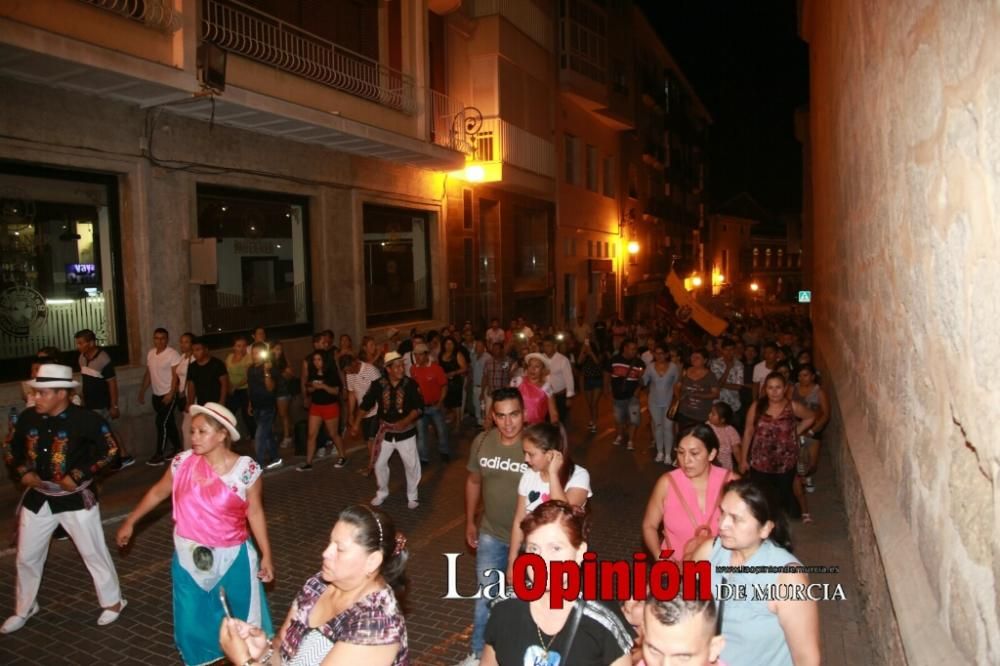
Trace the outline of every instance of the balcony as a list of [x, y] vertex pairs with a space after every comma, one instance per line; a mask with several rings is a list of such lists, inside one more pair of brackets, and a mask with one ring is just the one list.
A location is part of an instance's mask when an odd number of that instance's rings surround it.
[[548, 16], [536, 6], [528, 0], [471, 0], [468, 4], [470, 17], [477, 18], [499, 15], [548, 51], [553, 52], [553, 40], [551, 22]]
[[100, 8], [166, 33], [173, 33], [181, 27], [182, 18], [179, 12], [175, 11], [172, 0], [78, 0], [85, 4]]
[[377, 61], [339, 46], [288, 23], [233, 0], [204, 0], [202, 16], [202, 38], [228, 51], [409, 115], [415, 113], [415, 85], [412, 77], [383, 65]]
[[474, 152], [475, 147], [471, 142], [472, 136], [467, 131], [470, 121], [474, 123], [476, 119], [464, 104], [439, 92], [431, 90], [429, 94], [430, 111], [429, 116], [429, 138], [434, 144], [470, 155]]
[[555, 148], [551, 142], [528, 132], [497, 117], [483, 118], [481, 127], [474, 136], [474, 160], [489, 165], [509, 165], [554, 180], [556, 173], [556, 163]]

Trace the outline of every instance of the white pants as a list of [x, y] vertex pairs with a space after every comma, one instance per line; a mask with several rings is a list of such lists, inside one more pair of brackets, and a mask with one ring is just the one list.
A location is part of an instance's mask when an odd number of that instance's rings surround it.
[[383, 440], [379, 456], [375, 463], [375, 475], [377, 483], [377, 497], [385, 499], [388, 495], [389, 470], [388, 462], [393, 452], [398, 452], [403, 463], [406, 476], [407, 488], [407, 497], [409, 501], [418, 501], [418, 486], [421, 476], [421, 467], [417, 449], [417, 438], [414, 436], [404, 440], [393, 441]]
[[16, 598], [16, 614], [23, 617], [27, 615], [36, 599], [51, 538], [57, 526], [61, 525], [73, 541], [93, 579], [99, 603], [102, 608], [112, 607], [122, 600], [117, 574], [106, 544], [98, 504], [88, 510], [71, 511], [52, 514], [48, 502], [36, 514], [26, 508], [21, 509], [18, 536]]

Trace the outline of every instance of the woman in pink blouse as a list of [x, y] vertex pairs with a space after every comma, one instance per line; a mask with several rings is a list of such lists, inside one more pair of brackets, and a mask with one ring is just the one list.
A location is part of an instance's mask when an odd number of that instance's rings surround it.
[[[643, 523], [643, 540], [651, 553], [657, 555], [664, 550], [673, 550], [670, 559], [679, 562], [689, 558], [700, 543], [718, 534], [719, 504], [722, 486], [734, 476], [731, 472], [713, 463], [718, 453], [719, 443], [713, 430], [708, 425], [699, 424], [682, 437], [676, 449], [678, 465], [676, 469], [661, 476], [655, 487], [648, 503]], [[661, 525], [663, 529], [662, 542], [660, 538]]]

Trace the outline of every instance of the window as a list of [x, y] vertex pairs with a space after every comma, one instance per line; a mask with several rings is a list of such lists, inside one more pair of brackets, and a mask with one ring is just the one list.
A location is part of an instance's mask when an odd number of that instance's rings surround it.
[[771, 248], [767, 248], [765, 252], [765, 268], [770, 268], [771, 266], [772, 251]]
[[571, 240], [571, 252], [570, 256], [572, 257], [576, 257], [577, 253], [577, 249], [576, 245], [577, 245], [575, 236]]
[[594, 243], [592, 240], [588, 240], [587, 243], [587, 254], [588, 258], [593, 258], [594, 256]]
[[473, 288], [475, 270], [474, 249], [473, 240], [467, 237], [463, 242], [464, 276], [464, 288], [469, 289]]
[[27, 365], [10, 361], [32, 358], [42, 346], [55, 346], [75, 359], [75, 333], [82, 329], [94, 330], [98, 342], [118, 364], [128, 362], [125, 334], [119, 245], [117, 177], [0, 162], [0, 362], [0, 380], [24, 379]]
[[216, 283], [202, 286], [200, 290], [201, 328], [195, 332], [203, 335], [222, 334], [249, 330], [255, 326], [284, 329], [282, 334], [303, 333], [309, 331], [310, 313], [308, 275], [305, 229], [307, 225], [307, 202], [299, 197], [266, 192], [198, 186], [198, 237], [216, 239]]
[[607, 258], [610, 256], [609, 251], [609, 244], [606, 240], [604, 243], [604, 257]]
[[578, 138], [568, 134], [565, 137], [565, 153], [564, 157], [565, 161], [565, 179], [566, 183], [574, 185], [579, 184], [578, 161]]
[[615, 184], [615, 176], [614, 159], [611, 157], [604, 157], [602, 167], [603, 175], [603, 195], [614, 198], [616, 189]]
[[616, 252], [617, 242], [611, 244], [611, 258], [615, 258], [616, 254]]
[[587, 189], [593, 192], [598, 192], [598, 156], [596, 147], [591, 145], [586, 145], [586, 176], [587, 180], [586, 185]]
[[638, 174], [635, 165], [629, 165], [628, 178], [628, 196], [631, 198], [638, 199]]
[[722, 275], [729, 275], [729, 252], [727, 248], [722, 251]]
[[471, 189], [463, 189], [463, 228], [468, 230], [473, 228], [473, 197]]
[[759, 264], [759, 253], [760, 255], [759, 248], [754, 247], [753, 250], [753, 259], [752, 264], [753, 268], [757, 268]]
[[546, 211], [523, 208], [514, 208], [514, 224], [516, 255], [515, 276], [522, 278], [548, 279], [548, 256], [549, 252], [548, 237], [548, 221]]
[[418, 210], [365, 204], [363, 215], [364, 272], [367, 326], [372, 326], [426, 319], [432, 317], [431, 296], [431, 269], [429, 245], [429, 214]]

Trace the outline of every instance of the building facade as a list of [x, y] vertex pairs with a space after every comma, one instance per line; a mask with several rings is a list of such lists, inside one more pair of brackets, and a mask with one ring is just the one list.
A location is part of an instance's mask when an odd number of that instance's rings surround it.
[[[233, 334], [264, 325], [272, 336], [307, 349], [309, 332], [326, 327], [351, 334], [445, 321], [449, 314], [447, 207], [448, 172], [463, 168], [467, 157], [452, 135], [435, 131], [428, 67], [428, 5], [400, 0], [332, 0], [326, 4], [296, 0], [148, 0], [143, 3], [55, 0], [45, 3], [5, 3], [0, 16], [0, 74], [4, 89], [0, 117], [0, 188], [3, 255], [0, 296], [5, 305], [0, 330], [0, 381], [23, 379], [36, 349], [53, 344], [72, 357], [74, 331], [90, 327], [120, 365], [140, 365], [157, 326], [206, 336], [214, 348], [229, 346]], [[138, 381], [126, 371], [122, 382]]]

